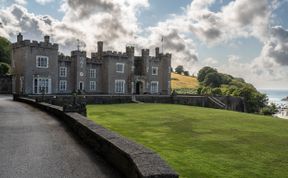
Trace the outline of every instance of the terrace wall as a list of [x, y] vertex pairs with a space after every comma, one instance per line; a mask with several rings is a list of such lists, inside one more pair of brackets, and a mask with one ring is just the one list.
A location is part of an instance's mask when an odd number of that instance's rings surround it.
[[[210, 100], [208, 96], [191, 96], [181, 95], [177, 96], [159, 95], [137, 95], [133, 97], [135, 97], [136, 101], [147, 103], [158, 103], [175, 104], [179, 104], [195, 106], [206, 107], [220, 109], [225, 109], [237, 111], [242, 112], [246, 111], [244, 99], [240, 98], [228, 96], [214, 97], [219, 100], [227, 106], [225, 108], [221, 107]], [[132, 95], [80, 95], [76, 97], [79, 103], [83, 102], [87, 104], [111, 104], [128, 103], [132, 103]], [[45, 95], [46, 102], [56, 105], [61, 106], [68, 104], [73, 103], [73, 97], [70, 95]], [[34, 98], [34, 99], [41, 96], [30, 95], [29, 97]]]

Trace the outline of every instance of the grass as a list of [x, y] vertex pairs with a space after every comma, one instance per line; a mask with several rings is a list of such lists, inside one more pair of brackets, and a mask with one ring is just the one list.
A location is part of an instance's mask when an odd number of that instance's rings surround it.
[[190, 88], [197, 88], [199, 84], [197, 78], [189, 76], [186, 76], [174, 73], [171, 73], [171, 86], [173, 91], [173, 89]]
[[255, 178], [279, 178], [288, 177], [288, 121], [265, 116], [256, 115], [220, 110], [180, 105], [162, 104], [117, 104], [113, 105], [88, 105], [88, 117], [92, 120], [101, 125], [148, 147], [160, 154], [163, 159], [167, 161], [170, 166], [179, 173], [181, 178], [196, 178], [223, 177], [227, 178], [232, 177]]

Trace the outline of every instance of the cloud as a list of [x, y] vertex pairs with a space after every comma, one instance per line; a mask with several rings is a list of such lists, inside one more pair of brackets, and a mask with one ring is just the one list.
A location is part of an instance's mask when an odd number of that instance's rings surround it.
[[15, 4], [16, 3], [20, 5], [24, 5], [28, 2], [25, 0], [15, 0]]
[[211, 0], [207, 0], [203, 1], [199, 0], [194, 0], [191, 4], [186, 11], [187, 21], [189, 24], [189, 30], [197, 36], [200, 40], [204, 41], [208, 44], [211, 44], [226, 41], [237, 38], [241, 37], [254, 36], [261, 40], [265, 39], [266, 37], [269, 24], [269, 19], [271, 15], [272, 9], [272, 4], [267, 0], [242, 0], [232, 1], [225, 6], [223, 6], [219, 12], [212, 12], [209, 8], [215, 1]]
[[55, 0], [34, 0], [41, 5], [43, 5], [53, 2]]

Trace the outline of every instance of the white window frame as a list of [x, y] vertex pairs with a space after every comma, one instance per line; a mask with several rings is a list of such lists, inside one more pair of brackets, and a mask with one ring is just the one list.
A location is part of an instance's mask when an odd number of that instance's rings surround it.
[[90, 69], [89, 72], [89, 76], [90, 78], [94, 78], [95, 79], [97, 74], [96, 73], [96, 69]]
[[[157, 76], [158, 74], [158, 67], [152, 67], [152, 75], [153, 75]], [[154, 74], [154, 70], [155, 68], [156, 72]]]
[[[150, 90], [151, 94], [155, 94], [158, 93], [159, 89], [159, 82], [157, 81], [151, 81], [150, 86]], [[156, 89], [153, 88], [156, 83]]]
[[[116, 72], [119, 73], [124, 73], [125, 68], [124, 70], [125, 67], [125, 64], [123, 63], [116, 63]], [[120, 68], [122, 68], [121, 72], [119, 69], [118, 71], [118, 65], [121, 66], [119, 65], [123, 66]]]
[[[32, 80], [33, 86], [32, 84], [33, 90], [33, 94], [42, 94], [40, 83], [41, 81], [42, 85], [44, 81], [44, 85], [47, 85], [45, 86], [44, 86], [45, 94], [51, 94], [52, 88], [52, 81], [50, 77], [43, 77], [35, 76], [37, 77], [33, 77], [33, 82]], [[35, 86], [35, 81], [37, 84], [37, 86]]]
[[115, 93], [117, 93], [121, 94], [125, 93], [125, 80], [115, 80]]
[[[67, 80], [60, 80], [59, 83], [59, 91], [66, 91], [67, 89]], [[63, 88], [63, 86], [64, 86], [64, 87]]]
[[89, 87], [90, 91], [96, 91], [96, 81], [90, 81], [89, 83]]
[[[67, 67], [61, 67], [59, 68], [59, 75], [60, 77], [67, 77]], [[62, 72], [64, 72], [62, 73]], [[63, 73], [64, 73], [64, 74]], [[63, 75], [62, 75], [63, 74]]]
[[[36, 67], [39, 68], [49, 68], [49, 57], [45, 56], [36, 56]], [[45, 61], [40, 61], [46, 59], [46, 65], [42, 65], [45, 63], [41, 63]]]

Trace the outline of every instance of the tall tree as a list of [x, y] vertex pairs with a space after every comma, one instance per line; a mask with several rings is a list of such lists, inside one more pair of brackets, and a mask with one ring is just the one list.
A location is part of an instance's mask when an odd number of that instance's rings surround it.
[[11, 43], [6, 39], [0, 36], [0, 62], [4, 62], [5, 63], [10, 64], [11, 60]]

